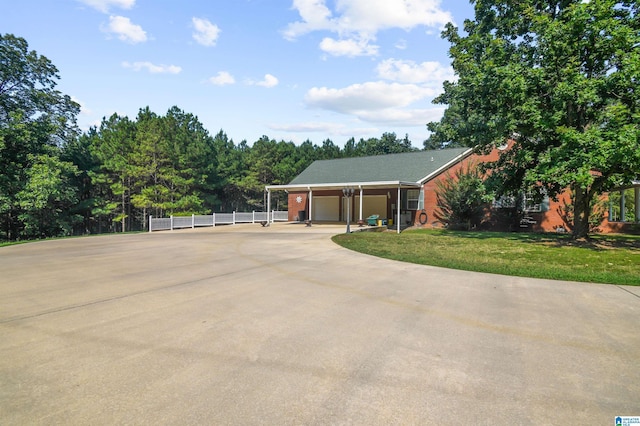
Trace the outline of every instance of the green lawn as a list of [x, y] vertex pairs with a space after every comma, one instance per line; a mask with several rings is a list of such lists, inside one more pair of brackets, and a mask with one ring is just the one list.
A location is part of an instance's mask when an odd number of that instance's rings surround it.
[[573, 242], [568, 235], [517, 233], [463, 232], [441, 230], [411, 230], [398, 234], [391, 232], [361, 232], [337, 235], [332, 239], [342, 246], [356, 251], [390, 259], [420, 264], [475, 271], [517, 276], [613, 284], [640, 285], [640, 236], [616, 235], [594, 235], [589, 242]]

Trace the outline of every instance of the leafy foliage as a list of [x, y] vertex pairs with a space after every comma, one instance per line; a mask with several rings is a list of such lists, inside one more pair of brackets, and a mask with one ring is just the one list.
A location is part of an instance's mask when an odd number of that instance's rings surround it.
[[436, 192], [438, 208], [435, 213], [435, 217], [450, 229], [460, 229], [469, 230], [480, 225], [484, 217], [487, 204], [493, 197], [487, 193], [482, 176], [477, 166], [469, 164], [466, 168], [459, 168], [453, 175], [449, 174], [443, 179], [437, 182]]
[[[48, 198], [44, 193], [28, 198], [29, 191], [37, 189], [33, 186], [37, 181], [49, 187], [43, 191], [58, 191], [54, 187], [60, 183], [60, 176], [48, 176], [52, 179], [48, 183], [46, 173], [54, 171], [51, 162], [57, 160], [59, 146], [67, 140], [77, 137], [75, 121], [79, 106], [68, 97], [55, 89], [58, 70], [47, 58], [29, 50], [27, 42], [23, 39], [9, 34], [0, 35], [0, 165], [0, 228], [4, 239], [12, 240], [19, 239], [25, 227], [28, 233], [40, 234], [40, 230], [47, 228], [33, 214], [35, 206], [40, 205]], [[66, 168], [67, 164], [60, 162], [60, 167]], [[52, 160], [48, 161], [47, 156], [51, 156]]]
[[584, 237], [588, 234], [590, 213], [598, 194], [637, 178], [640, 167], [640, 48], [640, 4], [636, 1], [598, 0], [532, 1], [483, 0], [475, 2], [475, 19], [464, 21], [465, 36], [461, 36], [453, 25], [448, 25], [442, 36], [451, 43], [450, 54], [459, 80], [445, 83], [445, 92], [434, 102], [448, 105], [442, 121], [427, 125], [434, 133], [432, 142], [445, 143], [455, 141], [485, 152], [511, 138], [516, 141], [515, 147], [505, 152], [498, 161], [490, 165], [493, 180], [507, 193], [525, 189], [535, 193], [543, 189], [553, 198], [569, 187], [574, 193], [574, 237]]
[[70, 235], [75, 217], [69, 216], [67, 212], [77, 201], [77, 189], [70, 184], [71, 178], [78, 174], [77, 168], [72, 164], [64, 162], [53, 156], [41, 155], [33, 158], [33, 163], [26, 173], [27, 180], [23, 190], [18, 193], [16, 197], [21, 210], [18, 217], [24, 224], [22, 235], [28, 238], [42, 238], [52, 235]]

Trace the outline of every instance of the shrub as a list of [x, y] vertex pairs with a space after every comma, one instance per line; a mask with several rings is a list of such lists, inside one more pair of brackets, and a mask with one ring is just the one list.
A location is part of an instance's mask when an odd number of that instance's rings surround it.
[[437, 183], [436, 192], [438, 207], [434, 214], [437, 219], [446, 224], [448, 228], [467, 230], [475, 228], [481, 224], [484, 217], [487, 203], [492, 200], [492, 196], [487, 193], [482, 174], [476, 165], [470, 164], [465, 168], [461, 168], [452, 175], [448, 175], [442, 180]]

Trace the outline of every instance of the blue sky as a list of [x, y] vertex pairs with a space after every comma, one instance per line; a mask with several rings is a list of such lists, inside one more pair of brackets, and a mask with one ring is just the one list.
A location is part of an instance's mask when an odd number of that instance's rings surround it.
[[73, 97], [83, 108], [77, 122], [84, 131], [115, 112], [135, 119], [139, 109], [148, 106], [156, 113], [163, 114], [173, 105], [196, 115], [212, 135], [222, 129], [237, 143], [245, 139], [250, 145], [262, 136], [298, 143], [308, 139], [317, 144], [328, 138], [341, 147], [349, 138], [379, 137], [385, 132], [395, 132], [400, 138], [407, 134], [417, 148], [428, 135], [426, 123], [440, 118], [443, 108], [430, 102], [442, 89], [442, 81], [454, 78], [447, 53], [449, 45], [439, 36], [445, 22], [453, 21], [460, 26], [466, 18], [473, 18], [473, 6], [465, 1], [409, 0], [57, 0], [1, 0], [0, 31], [25, 38], [31, 49], [49, 58], [60, 71], [59, 90]]

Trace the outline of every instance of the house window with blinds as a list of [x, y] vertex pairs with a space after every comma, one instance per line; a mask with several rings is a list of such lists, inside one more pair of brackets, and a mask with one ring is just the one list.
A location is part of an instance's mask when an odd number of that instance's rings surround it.
[[422, 210], [424, 207], [424, 191], [421, 189], [407, 189], [406, 208], [408, 210]]

